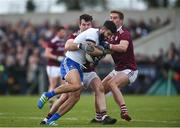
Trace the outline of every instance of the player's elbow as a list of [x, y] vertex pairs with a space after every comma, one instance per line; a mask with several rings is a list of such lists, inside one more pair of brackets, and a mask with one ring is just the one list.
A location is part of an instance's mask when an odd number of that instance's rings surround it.
[[119, 45], [115, 47], [114, 50], [114, 51], [122, 53], [126, 52], [128, 47], [124, 45], [125, 46], [121, 45]]
[[68, 51], [70, 48], [68, 44], [66, 44], [64, 48], [65, 51]]
[[65, 50], [69, 50], [70, 46], [70, 43], [67, 41], [64, 48]]
[[77, 50], [77, 48], [76, 44], [71, 43], [67, 43], [64, 48], [66, 52], [67, 51], [72, 51]]
[[120, 44], [118, 46], [119, 51], [122, 52], [126, 52], [128, 48], [129, 44], [130, 43], [126, 40], [122, 40], [121, 42], [120, 40]]
[[121, 53], [125, 53], [127, 50], [127, 49], [121, 46], [121, 47], [114, 48], [113, 51]]
[[73, 44], [73, 39], [70, 39], [66, 41], [65, 48], [64, 46], [65, 51], [71, 50], [73, 48], [71, 48]]

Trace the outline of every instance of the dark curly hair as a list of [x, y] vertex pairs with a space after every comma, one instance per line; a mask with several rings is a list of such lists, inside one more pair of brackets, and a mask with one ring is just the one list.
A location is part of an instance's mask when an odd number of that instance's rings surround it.
[[87, 23], [88, 21], [92, 22], [93, 18], [91, 15], [87, 14], [82, 14], [79, 18], [79, 20], [80, 24], [82, 19], [84, 19]]

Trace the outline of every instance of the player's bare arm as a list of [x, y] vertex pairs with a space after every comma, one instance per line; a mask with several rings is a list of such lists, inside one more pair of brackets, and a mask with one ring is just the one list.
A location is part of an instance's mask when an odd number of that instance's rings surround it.
[[75, 51], [79, 49], [78, 46], [78, 44], [74, 43], [74, 39], [68, 39], [66, 42], [65, 46], [65, 50], [68, 51]]
[[110, 44], [110, 50], [117, 52], [121, 52], [119, 53], [123, 52], [126, 52], [129, 44], [130, 43], [126, 40], [121, 40], [119, 44], [113, 45], [115, 44]]
[[52, 51], [52, 49], [48, 47], [45, 49], [45, 51], [44, 56], [49, 59], [53, 59], [58, 61], [62, 61], [64, 57], [62, 56], [57, 56], [51, 53]]
[[52, 54], [51, 51], [52, 53], [52, 49], [48, 47], [48, 48], [45, 49], [45, 51], [44, 56], [49, 59], [52, 59], [57, 60], [57, 56]]

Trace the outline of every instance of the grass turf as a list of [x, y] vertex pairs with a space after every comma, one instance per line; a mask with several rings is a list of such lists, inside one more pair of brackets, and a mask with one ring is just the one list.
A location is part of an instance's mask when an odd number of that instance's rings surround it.
[[[107, 103], [108, 111], [109, 115], [118, 119], [117, 123], [114, 125], [106, 125], [106, 127], [164, 127], [176, 127], [180, 126], [180, 96], [165, 97], [161, 96], [126, 96], [125, 98], [126, 102], [129, 112], [133, 119], [131, 122], [127, 122], [121, 119], [120, 118], [119, 110], [112, 97], [108, 95], [107, 99]], [[47, 113], [49, 109], [47, 103], [42, 110], [38, 109], [36, 104], [39, 97], [35, 96], [0, 96], [0, 127], [41, 127], [39, 124], [41, 120]], [[80, 100], [72, 110], [61, 118], [57, 122], [60, 127], [105, 127], [101, 124], [91, 124], [90, 121], [94, 116], [94, 97], [91, 95], [82, 95]]]

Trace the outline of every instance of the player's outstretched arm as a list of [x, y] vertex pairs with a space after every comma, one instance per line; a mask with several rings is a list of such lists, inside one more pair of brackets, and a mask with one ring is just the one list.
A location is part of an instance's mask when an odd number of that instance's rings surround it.
[[121, 52], [126, 52], [129, 44], [130, 43], [126, 40], [121, 40], [119, 44], [109, 44], [109, 46], [110, 47], [106, 48], [112, 51], [117, 52], [123, 53]]
[[54, 50], [48, 47], [45, 49], [44, 56], [49, 59], [53, 59], [58, 61], [62, 61], [64, 57], [62, 56], [57, 56], [51, 53], [51, 51]]

